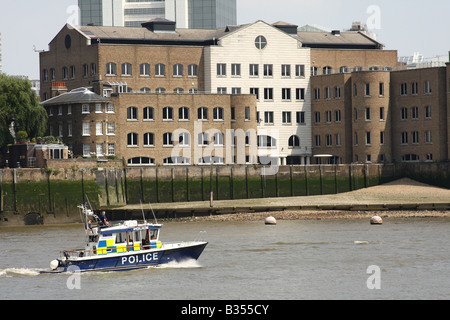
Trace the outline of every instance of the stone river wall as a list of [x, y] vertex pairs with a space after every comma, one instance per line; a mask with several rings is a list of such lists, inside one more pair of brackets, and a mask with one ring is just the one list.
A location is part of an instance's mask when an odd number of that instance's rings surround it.
[[261, 175], [262, 166], [182, 166], [122, 167], [119, 162], [113, 163], [98, 163], [94, 168], [65, 163], [53, 163], [53, 168], [39, 169], [0, 169], [0, 225], [20, 225], [72, 223], [81, 221], [78, 205], [89, 202], [95, 210], [132, 204], [209, 201], [211, 196], [216, 200], [225, 200], [320, 195], [342, 193], [385, 183], [403, 177], [407, 177], [438, 186], [450, 188], [450, 163], [429, 163], [380, 165], [370, 164], [338, 165], [282, 166], [275, 175]]

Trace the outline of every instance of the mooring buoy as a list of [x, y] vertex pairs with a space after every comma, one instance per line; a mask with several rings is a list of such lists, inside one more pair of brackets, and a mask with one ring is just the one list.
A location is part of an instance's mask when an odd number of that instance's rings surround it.
[[370, 223], [373, 225], [381, 225], [383, 223], [382, 218], [378, 216], [375, 216], [370, 219]]
[[277, 223], [275, 218], [272, 216], [268, 217], [265, 220], [265, 224], [268, 225], [276, 225], [276, 223]]

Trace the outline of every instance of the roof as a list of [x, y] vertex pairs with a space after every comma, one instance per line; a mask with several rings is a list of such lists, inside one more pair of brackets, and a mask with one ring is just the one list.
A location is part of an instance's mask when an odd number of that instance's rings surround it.
[[116, 27], [94, 26], [78, 26], [73, 28], [75, 28], [87, 38], [93, 42], [108, 43], [146, 43], [150, 44], [155, 43], [169, 43], [171, 42], [204, 45], [206, 43], [212, 43], [213, 40], [219, 38], [226, 32], [225, 28], [215, 29], [211, 30], [205, 29], [177, 29], [173, 32], [154, 32], [144, 27]]
[[360, 31], [345, 31], [343, 32], [338, 32], [337, 34], [333, 34], [333, 32], [298, 32], [298, 37], [305, 47], [318, 48], [341, 48], [358, 49], [356, 48], [365, 49], [381, 49], [385, 46], [365, 33]]
[[[140, 27], [119, 27], [97, 26], [70, 26], [78, 31], [93, 43], [128, 44], [197, 45], [201, 46], [217, 44], [217, 40], [228, 34], [229, 34], [252, 24], [248, 24], [233, 26], [228, 26], [217, 29], [190, 29], [176, 28], [169, 31], [165, 30], [155, 31], [145, 26], [157, 23], [170, 23], [170, 20], [159, 20], [155, 19], [145, 23]], [[383, 49], [384, 45], [373, 38], [366, 33], [361, 31], [328, 32], [317, 28], [314, 29], [301, 27], [299, 32], [295, 32], [296, 25], [288, 23], [283, 21], [279, 21], [271, 25], [288, 33], [296, 33], [296, 37], [303, 45], [303, 47], [318, 48], [364, 49]]]
[[86, 103], [107, 102], [111, 101], [93, 92], [86, 88], [79, 88], [52, 98], [45, 101], [41, 103], [43, 106], [52, 105], [70, 104], [75, 103]]

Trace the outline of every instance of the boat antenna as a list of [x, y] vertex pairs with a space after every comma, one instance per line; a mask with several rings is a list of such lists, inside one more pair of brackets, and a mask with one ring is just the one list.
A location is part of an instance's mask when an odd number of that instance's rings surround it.
[[141, 209], [143, 217], [144, 223], [147, 223], [144, 212], [142, 201], [140, 201]]
[[157, 220], [154, 212], [150, 201], [149, 203], [150, 207], [153, 214], [154, 219], [156, 224], [157, 224]]

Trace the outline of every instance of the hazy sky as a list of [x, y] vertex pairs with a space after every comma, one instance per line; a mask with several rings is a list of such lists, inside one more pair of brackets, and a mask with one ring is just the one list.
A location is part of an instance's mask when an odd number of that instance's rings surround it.
[[[238, 0], [238, 24], [248, 23], [263, 20], [269, 23], [284, 21], [301, 26], [307, 24], [322, 26], [329, 29], [348, 29], [353, 21], [360, 21], [368, 25], [370, 31], [377, 34], [377, 39], [386, 45], [386, 49], [398, 50], [399, 56], [411, 55], [415, 52], [420, 52], [426, 57], [441, 55], [447, 55], [450, 50], [450, 0], [430, 0], [430, 2], [413, 0], [261, 0]], [[48, 50], [48, 44], [64, 25], [67, 21], [74, 22], [73, 6], [77, 4], [78, 0], [25, 0], [19, 1], [1, 0], [0, 11], [0, 25], [3, 72], [12, 75], [25, 75], [32, 79], [39, 79], [39, 64], [38, 53], [34, 53], [33, 46], [38, 50]]]

